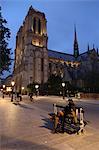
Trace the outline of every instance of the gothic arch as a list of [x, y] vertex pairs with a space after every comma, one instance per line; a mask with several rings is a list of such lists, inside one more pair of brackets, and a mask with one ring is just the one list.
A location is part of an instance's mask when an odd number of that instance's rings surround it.
[[33, 30], [35, 34], [36, 32], [36, 17], [34, 17], [33, 22]]

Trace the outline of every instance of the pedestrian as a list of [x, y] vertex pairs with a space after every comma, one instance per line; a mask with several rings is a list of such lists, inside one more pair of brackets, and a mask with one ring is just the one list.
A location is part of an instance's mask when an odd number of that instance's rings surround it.
[[30, 99], [30, 101], [33, 101], [33, 93], [29, 93]]

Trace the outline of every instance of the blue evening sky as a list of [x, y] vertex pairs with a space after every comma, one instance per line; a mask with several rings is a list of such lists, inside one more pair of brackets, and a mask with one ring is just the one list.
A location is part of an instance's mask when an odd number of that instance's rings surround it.
[[10, 28], [11, 32], [11, 38], [9, 42], [9, 46], [10, 46], [14, 52], [15, 47], [15, 40], [16, 34], [20, 26], [21, 26], [31, 4], [33, 8], [43, 12], [45, 13], [47, 20], [48, 43], [48, 48], [50, 49], [68, 53], [72, 54], [73, 52], [74, 31], [74, 24], [76, 24], [77, 36], [79, 45], [79, 49], [80, 53], [85, 52], [87, 49], [88, 42], [91, 49], [94, 45], [99, 48], [99, 0], [0, 0], [0, 4], [2, 8], [2, 15], [8, 22], [8, 27]]

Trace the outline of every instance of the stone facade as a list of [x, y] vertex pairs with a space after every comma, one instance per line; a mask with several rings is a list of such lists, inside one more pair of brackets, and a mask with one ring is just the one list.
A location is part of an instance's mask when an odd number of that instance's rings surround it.
[[47, 32], [47, 21], [45, 17], [45, 14], [36, 10], [31, 7], [30, 7], [26, 17], [22, 25], [17, 33], [16, 39], [15, 60], [14, 68], [13, 77], [15, 81], [16, 89], [19, 91], [23, 85], [26, 88], [29, 83], [33, 83], [33, 82], [41, 84], [42, 83], [46, 83], [48, 79], [49, 75], [54, 74], [59, 75], [64, 79], [62, 80], [67, 81], [75, 85], [75, 84], [80, 87], [83, 87], [84, 85], [83, 79], [80, 77], [87, 71], [85, 70], [89, 71], [93, 69], [92, 64], [93, 58], [96, 62], [97, 59], [98, 69], [99, 67], [99, 56], [95, 49], [89, 50], [89, 46], [87, 52], [83, 53], [84, 54], [79, 54], [78, 44], [76, 32], [76, 28], [75, 27], [74, 38], [74, 53], [73, 55], [59, 52], [57, 51], [49, 50], [47, 46], [48, 39]]
[[48, 76], [48, 61], [47, 38], [48, 40], [47, 34], [46, 19], [44, 13], [38, 12], [40, 11], [34, 10], [31, 6], [26, 17], [24, 21], [17, 34], [16, 39], [15, 59], [14, 72], [14, 78], [16, 85], [16, 89], [19, 90], [20, 90], [22, 86], [26, 87], [28, 84], [33, 82], [42, 83], [47, 82]]

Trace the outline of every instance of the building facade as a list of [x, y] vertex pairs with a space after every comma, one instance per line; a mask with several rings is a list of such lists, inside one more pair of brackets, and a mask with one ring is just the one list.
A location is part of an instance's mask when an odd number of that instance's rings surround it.
[[76, 81], [79, 86], [83, 86], [82, 79], [81, 81], [79, 77], [78, 79], [79, 73], [77, 72], [79, 72], [83, 73], [78, 69], [82, 70], [87, 65], [89, 69], [90, 67], [92, 70], [91, 65], [90, 61], [93, 55], [98, 59], [98, 63], [99, 63], [99, 59], [98, 54], [95, 50], [96, 49], [89, 50], [88, 48], [87, 52], [79, 55], [79, 50], [76, 32], [76, 28], [75, 26], [74, 39], [74, 53], [73, 55], [59, 52], [57, 51], [49, 50], [47, 46], [48, 41], [47, 28], [47, 21], [45, 17], [45, 14], [34, 9], [31, 6], [26, 16], [22, 26], [20, 27], [16, 37], [15, 59], [13, 75], [13, 78], [16, 84], [16, 89], [19, 91], [23, 86], [27, 89], [27, 85], [34, 82], [39, 84], [47, 82], [48, 78], [51, 74], [55, 74], [60, 76], [64, 79], [62, 80], [72, 83]]
[[30, 8], [27, 15], [28, 16], [26, 16], [22, 26], [20, 28], [17, 34], [16, 39], [15, 59], [14, 70], [14, 79], [16, 84], [16, 88], [19, 90], [22, 86], [26, 87], [29, 83], [35, 82], [40, 83], [47, 82], [48, 76], [48, 57], [47, 42], [48, 36], [47, 38], [46, 19], [44, 13], [38, 12], [40, 11], [34, 10], [31, 6]]

